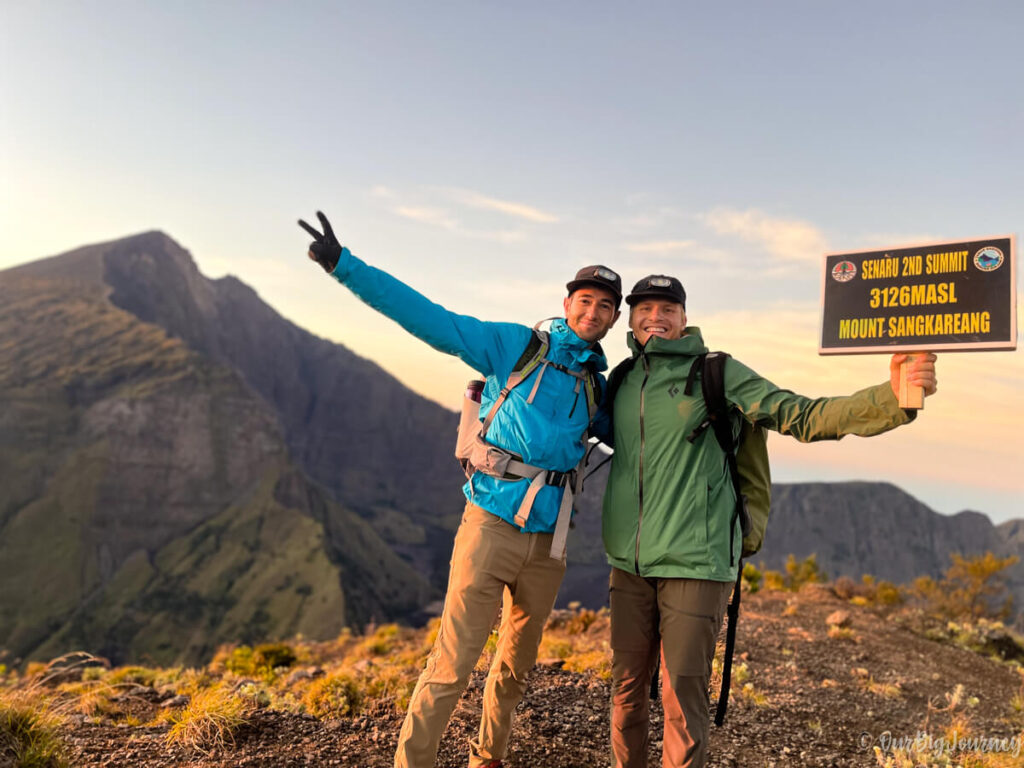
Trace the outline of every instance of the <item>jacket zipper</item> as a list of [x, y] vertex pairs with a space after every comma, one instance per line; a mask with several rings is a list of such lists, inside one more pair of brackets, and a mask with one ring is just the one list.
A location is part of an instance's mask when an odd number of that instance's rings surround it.
[[640, 390], [640, 445], [638, 475], [638, 496], [639, 500], [638, 519], [638, 527], [635, 548], [635, 575], [640, 576], [639, 562], [640, 550], [640, 539], [643, 515], [643, 471], [645, 440], [644, 413], [645, 409], [645, 389], [649, 374], [649, 363], [645, 352], [641, 350], [641, 357], [644, 367], [644, 376]]

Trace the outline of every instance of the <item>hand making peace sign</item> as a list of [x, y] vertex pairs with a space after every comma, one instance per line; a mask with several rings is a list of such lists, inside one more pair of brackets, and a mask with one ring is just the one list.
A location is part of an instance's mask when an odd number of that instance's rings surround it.
[[315, 239], [310, 245], [308, 253], [309, 258], [320, 264], [326, 272], [330, 273], [334, 271], [342, 252], [342, 247], [336, 238], [330, 223], [322, 212], [317, 211], [317, 216], [324, 230], [323, 235], [302, 219], [298, 219], [298, 224]]

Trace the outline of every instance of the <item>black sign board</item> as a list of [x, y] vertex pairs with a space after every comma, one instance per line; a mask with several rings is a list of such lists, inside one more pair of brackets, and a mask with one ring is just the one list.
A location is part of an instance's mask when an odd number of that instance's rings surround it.
[[824, 259], [822, 326], [819, 354], [913, 351], [934, 351], [956, 349], [989, 350], [1016, 348], [1016, 248], [1015, 236], [999, 236], [965, 241], [896, 247], [882, 251], [831, 254]]

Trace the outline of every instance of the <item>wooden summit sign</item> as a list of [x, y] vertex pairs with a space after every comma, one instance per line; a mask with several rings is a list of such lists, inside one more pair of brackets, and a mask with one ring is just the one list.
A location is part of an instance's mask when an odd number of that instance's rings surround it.
[[819, 354], [832, 354], [958, 350], [1016, 350], [1016, 245], [1014, 235], [953, 242], [906, 246], [878, 251], [825, 255], [822, 320]]

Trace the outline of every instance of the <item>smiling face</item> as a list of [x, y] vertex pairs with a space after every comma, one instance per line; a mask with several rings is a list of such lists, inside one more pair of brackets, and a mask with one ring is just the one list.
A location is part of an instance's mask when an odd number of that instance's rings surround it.
[[615, 295], [610, 291], [596, 286], [583, 285], [564, 299], [564, 310], [567, 323], [576, 335], [590, 344], [602, 339], [618, 318], [620, 313], [616, 308]]
[[676, 339], [681, 337], [686, 326], [686, 315], [682, 304], [665, 299], [652, 298], [640, 301], [631, 308], [629, 322], [636, 341], [643, 347], [652, 335], [667, 339]]

